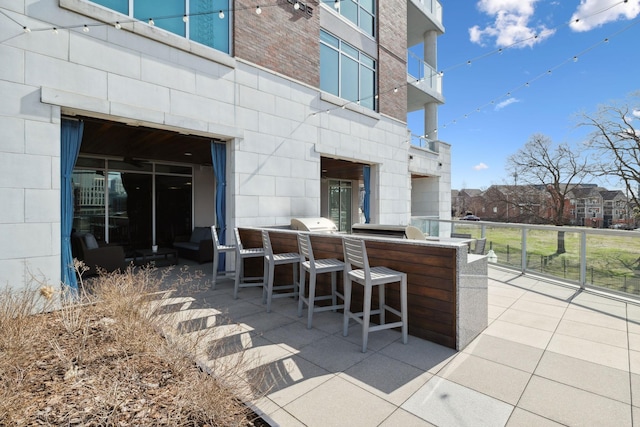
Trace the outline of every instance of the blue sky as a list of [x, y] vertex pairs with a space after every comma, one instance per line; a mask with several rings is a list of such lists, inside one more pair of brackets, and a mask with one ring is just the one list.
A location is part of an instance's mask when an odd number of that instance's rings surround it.
[[[542, 133], [557, 143], [564, 142], [578, 144], [586, 138], [587, 130], [577, 126], [580, 112], [594, 113], [599, 105], [625, 100], [632, 92], [640, 90], [640, 0], [488, 0], [465, 1], [464, 7], [456, 0], [440, 0], [443, 7], [445, 34], [438, 38], [438, 70], [444, 70], [443, 91], [446, 103], [439, 108], [438, 138], [452, 145], [452, 188], [485, 188], [493, 184], [503, 184], [507, 178], [505, 159], [515, 153], [535, 133]], [[409, 126], [413, 134], [424, 134], [422, 111], [409, 115]], [[615, 182], [604, 183], [612, 188], [617, 187]]]

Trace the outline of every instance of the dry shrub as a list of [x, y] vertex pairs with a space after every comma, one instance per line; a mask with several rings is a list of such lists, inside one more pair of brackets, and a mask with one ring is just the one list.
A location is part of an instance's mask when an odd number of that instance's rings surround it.
[[213, 372], [210, 376], [197, 367], [193, 359], [206, 344], [204, 331], [183, 337], [172, 328], [167, 327], [167, 318], [156, 315], [163, 299], [169, 297], [170, 291], [162, 291], [160, 285], [163, 279], [156, 270], [130, 267], [125, 273], [104, 274], [90, 283], [82, 283], [89, 292], [71, 299], [59, 294], [60, 309], [42, 314], [43, 301], [55, 300], [52, 290], [41, 287], [39, 292], [33, 289], [20, 293], [7, 289], [0, 293], [0, 425], [37, 425], [234, 426], [252, 425], [253, 414], [237, 399], [238, 391], [219, 379], [234, 377], [242, 371], [242, 358], [233, 366], [225, 366], [226, 372]]

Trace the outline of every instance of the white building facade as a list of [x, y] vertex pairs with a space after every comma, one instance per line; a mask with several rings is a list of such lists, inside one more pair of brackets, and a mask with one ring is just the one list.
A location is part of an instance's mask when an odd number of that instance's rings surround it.
[[[424, 105], [427, 126], [437, 126], [437, 106], [443, 102], [440, 82], [412, 95], [413, 86], [425, 85], [425, 76], [416, 82], [407, 72], [406, 52], [410, 26], [425, 26], [425, 61], [435, 61], [435, 38], [443, 32], [439, 2], [411, 0], [343, 1], [302, 2], [267, 0], [258, 9], [253, 1], [216, 0], [206, 7], [189, 0], [176, 9], [159, 10], [156, 2], [143, 0], [0, 0], [0, 204], [0, 284], [21, 288], [33, 280], [60, 284], [63, 254], [70, 237], [61, 224], [65, 215], [71, 215], [75, 231], [92, 231], [99, 239], [130, 246], [170, 245], [172, 239], [196, 226], [223, 224], [228, 242], [235, 226], [286, 225], [293, 217], [330, 217], [346, 232], [355, 223], [408, 224], [412, 215], [450, 216], [450, 146], [433, 138], [421, 146], [413, 145], [405, 119], [410, 104]], [[84, 131], [71, 182], [76, 199], [72, 208], [61, 201], [63, 149], [62, 124], [65, 120], [83, 122]], [[219, 187], [211, 143], [223, 145], [226, 186]], [[369, 195], [366, 215], [360, 199], [363, 191]], [[421, 21], [408, 23], [408, 15], [421, 13]], [[104, 197], [86, 195], [97, 188], [105, 191]]]

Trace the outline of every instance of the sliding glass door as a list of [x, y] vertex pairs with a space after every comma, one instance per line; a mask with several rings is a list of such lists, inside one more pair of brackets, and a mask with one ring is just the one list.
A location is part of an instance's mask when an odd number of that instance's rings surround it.
[[351, 220], [352, 208], [352, 185], [350, 181], [330, 180], [329, 183], [329, 215], [331, 220], [335, 223], [338, 228], [338, 231], [349, 232], [351, 231], [352, 219]]
[[79, 157], [73, 176], [74, 192], [74, 231], [92, 233], [100, 241], [123, 245], [131, 250], [151, 247], [155, 243], [161, 246], [171, 246], [176, 236], [188, 236], [192, 228], [192, 170], [191, 166], [157, 164], [146, 162], [126, 162], [84, 157]]

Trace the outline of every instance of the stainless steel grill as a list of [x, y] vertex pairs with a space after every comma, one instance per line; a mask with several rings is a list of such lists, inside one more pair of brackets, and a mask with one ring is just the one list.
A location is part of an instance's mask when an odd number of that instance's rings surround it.
[[326, 218], [320, 217], [313, 218], [291, 218], [290, 228], [293, 230], [315, 232], [321, 232], [330, 233], [337, 232], [337, 228], [335, 224], [330, 220]]

